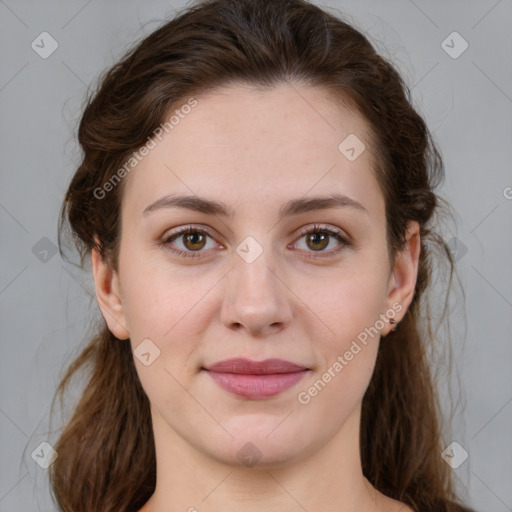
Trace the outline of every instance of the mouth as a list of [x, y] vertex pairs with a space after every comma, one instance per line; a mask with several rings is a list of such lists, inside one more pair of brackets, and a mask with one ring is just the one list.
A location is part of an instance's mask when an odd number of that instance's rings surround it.
[[300, 381], [310, 371], [306, 367], [281, 359], [269, 359], [262, 361], [253, 361], [242, 358], [236, 358], [219, 362], [207, 367], [202, 368], [214, 381], [221, 388], [235, 395], [249, 399], [259, 399], [268, 398], [279, 394], [290, 388]]

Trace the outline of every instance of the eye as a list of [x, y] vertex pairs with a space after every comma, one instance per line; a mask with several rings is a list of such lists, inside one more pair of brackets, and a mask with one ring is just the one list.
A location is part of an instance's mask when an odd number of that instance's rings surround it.
[[[161, 241], [161, 245], [167, 246], [171, 251], [179, 256], [190, 258], [200, 257], [202, 249], [206, 248], [209, 249], [213, 248], [217, 245], [213, 242], [213, 246], [207, 247], [207, 238], [213, 238], [207, 231], [189, 226], [187, 226], [167, 236]], [[176, 248], [175, 243], [175, 239], [181, 242], [183, 248]]]
[[[160, 245], [165, 246], [172, 252], [181, 257], [190, 258], [196, 258], [202, 256], [203, 249], [211, 249], [217, 246], [212, 236], [208, 231], [190, 226], [185, 226], [177, 231], [166, 236], [161, 240]], [[308, 256], [313, 258], [322, 257], [331, 257], [352, 244], [343, 236], [341, 231], [325, 226], [316, 225], [312, 226], [302, 231], [299, 240], [305, 237], [306, 249], [299, 247], [299, 249], [312, 253], [318, 253]], [[325, 251], [333, 238], [338, 242], [337, 248]], [[208, 238], [212, 238], [212, 245], [207, 246]], [[291, 248], [297, 248], [298, 242], [295, 242]], [[179, 241], [182, 247], [180, 248], [176, 241]]]
[[[301, 234], [299, 240], [305, 237], [306, 252], [320, 253], [307, 257], [332, 257], [342, 250], [343, 248], [351, 245], [351, 243], [343, 236], [341, 231], [324, 226], [315, 225], [311, 228], [306, 228]], [[328, 251], [323, 250], [329, 246], [332, 237], [338, 242], [338, 247]], [[294, 245], [294, 247], [297, 246], [297, 241]]]

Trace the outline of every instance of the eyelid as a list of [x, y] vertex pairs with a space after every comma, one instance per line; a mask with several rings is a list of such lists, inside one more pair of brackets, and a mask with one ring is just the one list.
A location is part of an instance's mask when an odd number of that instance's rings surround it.
[[334, 235], [335, 234], [346, 239], [346, 242], [349, 243], [349, 236], [341, 229], [337, 227], [326, 224], [315, 223], [312, 225], [308, 225], [302, 228], [299, 232], [299, 238], [303, 236], [312, 232], [328, 232]]
[[161, 237], [164, 241], [182, 234], [189, 232], [197, 232], [206, 234], [213, 238], [217, 237], [221, 238], [219, 234], [214, 231], [211, 228], [200, 225], [190, 224], [188, 225], [180, 226], [173, 231], [167, 232]]
[[[291, 245], [295, 245], [302, 237], [311, 233], [320, 232], [327, 233], [331, 238], [335, 238], [340, 243], [341, 247], [327, 251], [305, 251], [311, 254], [305, 257], [314, 258], [327, 258], [336, 256], [343, 248], [352, 246], [350, 239], [340, 228], [314, 223], [313, 226], [309, 225], [302, 227], [294, 241]], [[174, 231], [164, 234], [159, 244], [161, 246], [166, 246], [171, 243], [171, 239], [178, 238], [185, 233], [195, 232], [203, 234], [215, 239], [217, 235], [213, 234], [209, 228], [202, 226], [190, 224], [178, 228]], [[167, 248], [180, 257], [191, 258], [203, 257], [202, 253], [206, 251], [184, 251], [180, 249], [169, 248]]]
[[315, 222], [313, 226], [309, 225], [302, 228], [296, 240], [292, 245], [295, 245], [302, 237], [311, 233], [321, 232], [326, 233], [332, 238], [334, 238], [339, 242], [340, 247], [326, 251], [306, 251], [306, 257], [315, 259], [322, 258], [334, 258], [345, 248], [353, 246], [353, 244], [349, 236], [345, 235], [344, 231], [337, 227], [331, 226], [327, 224], [322, 225]]
[[196, 258], [203, 257], [202, 254], [205, 251], [184, 251], [180, 249], [168, 247], [171, 245], [171, 239], [179, 238], [181, 235], [192, 232], [200, 233], [208, 236], [214, 240], [217, 236], [211, 233], [210, 229], [202, 226], [201, 227], [191, 224], [184, 226], [178, 228], [174, 231], [164, 234], [159, 243], [161, 247], [165, 247], [172, 252], [180, 257], [187, 258]]

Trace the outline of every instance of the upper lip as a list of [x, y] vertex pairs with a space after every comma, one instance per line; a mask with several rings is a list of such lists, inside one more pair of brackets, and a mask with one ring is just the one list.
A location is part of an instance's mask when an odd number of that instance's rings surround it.
[[234, 358], [226, 360], [220, 361], [204, 368], [205, 370], [222, 373], [262, 375], [289, 373], [307, 370], [306, 367], [281, 359], [268, 359], [261, 361], [255, 361], [244, 358]]

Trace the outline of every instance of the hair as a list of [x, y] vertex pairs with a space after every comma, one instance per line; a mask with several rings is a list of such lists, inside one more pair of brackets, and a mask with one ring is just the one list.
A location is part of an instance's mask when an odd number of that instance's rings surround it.
[[[436, 342], [430, 310], [424, 311], [426, 292], [432, 285], [433, 266], [443, 258], [449, 267], [449, 289], [455, 266], [447, 246], [432, 225], [443, 202], [434, 190], [444, 178], [443, 161], [423, 118], [412, 106], [411, 92], [393, 65], [378, 54], [367, 38], [350, 24], [304, 0], [208, 0], [197, 2], [137, 43], [121, 60], [99, 78], [96, 90], [89, 92], [77, 133], [83, 156], [66, 192], [59, 218], [59, 252], [63, 255], [61, 238], [65, 227], [69, 227], [82, 265], [93, 249], [116, 271], [120, 244], [120, 211], [124, 180], [109, 190], [107, 200], [98, 199], [96, 191], [106, 185], [133, 154], [147, 142], [172, 109], [192, 96], [237, 82], [264, 89], [286, 82], [324, 88], [341, 104], [350, 105], [369, 125], [375, 174], [385, 199], [387, 239], [391, 261], [404, 246], [407, 222], [412, 219], [420, 224], [421, 247], [415, 295], [402, 321], [380, 346], [373, 375], [363, 398], [360, 437], [360, 451], [364, 475], [377, 490], [422, 512], [463, 511], [454, 490], [453, 473], [440, 456], [443, 448], [442, 413], [428, 359], [429, 347]], [[137, 375], [129, 342], [118, 340], [102, 321], [94, 337], [67, 369], [54, 395], [62, 400], [74, 374], [87, 370], [88, 381], [56, 444], [58, 457], [49, 470], [52, 493], [63, 512], [138, 511], [155, 491], [156, 461], [149, 402]]]

